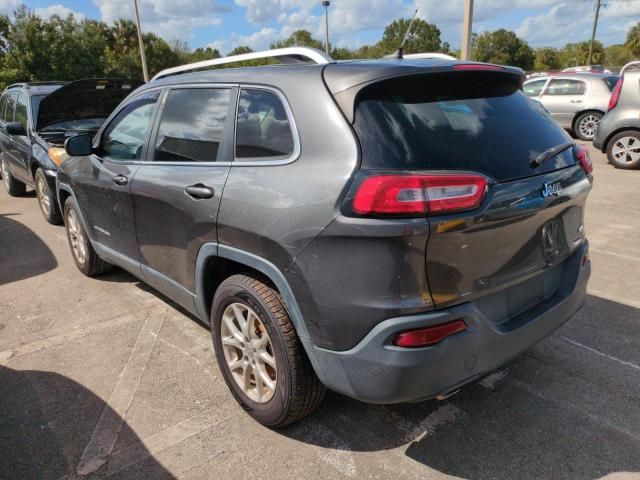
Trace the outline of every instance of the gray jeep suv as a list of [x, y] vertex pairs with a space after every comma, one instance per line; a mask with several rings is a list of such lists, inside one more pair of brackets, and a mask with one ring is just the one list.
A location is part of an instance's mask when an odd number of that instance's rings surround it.
[[336, 62], [315, 50], [292, 48], [235, 57], [236, 61], [275, 56], [286, 62], [312, 59], [306, 63], [186, 72], [230, 61], [224, 58], [166, 71], [130, 95], [110, 117], [95, 137], [82, 135], [66, 140], [68, 159], [62, 164], [56, 185], [73, 257], [84, 274], [97, 275], [113, 264], [128, 270], [210, 325], [219, 369], [238, 402], [257, 420], [268, 426], [281, 426], [305, 416], [320, 404], [325, 388], [371, 403], [411, 402], [446, 397], [525, 351], [567, 321], [583, 304], [590, 266], [583, 224], [585, 203], [592, 184], [590, 157], [543, 110], [522, 93], [523, 74], [519, 69], [442, 59], [420, 60], [400, 59]]

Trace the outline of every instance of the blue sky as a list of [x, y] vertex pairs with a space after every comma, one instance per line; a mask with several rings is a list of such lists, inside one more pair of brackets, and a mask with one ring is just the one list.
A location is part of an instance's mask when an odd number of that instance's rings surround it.
[[[224, 54], [237, 45], [248, 45], [255, 49], [267, 49], [270, 43], [289, 36], [293, 30], [305, 28], [321, 39], [323, 32], [321, 0], [139, 0], [144, 31], [154, 31], [167, 40], [179, 38], [188, 42], [191, 47], [214, 46]], [[479, 32], [501, 28], [512, 29], [533, 46], [561, 46], [565, 43], [589, 39], [594, 10], [592, 0], [475, 0], [474, 31]], [[409, 17], [418, 5], [420, 17], [439, 26], [442, 38], [456, 48], [460, 42], [463, 0], [332, 0], [330, 10], [330, 29], [333, 43], [342, 46], [355, 47], [378, 40], [385, 25], [394, 19], [402, 16]], [[22, 2], [42, 16], [72, 13], [109, 22], [121, 17], [133, 17], [132, 0], [31, 0]], [[640, 20], [640, 0], [606, 0], [607, 6], [602, 10], [597, 37], [606, 45], [623, 42], [629, 28]], [[21, 0], [0, 0], [0, 12], [9, 13], [19, 4]]]

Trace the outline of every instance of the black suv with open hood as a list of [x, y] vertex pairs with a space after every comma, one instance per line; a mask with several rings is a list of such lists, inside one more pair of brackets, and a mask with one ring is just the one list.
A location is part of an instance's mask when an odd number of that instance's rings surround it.
[[41, 82], [14, 84], [8, 87], [0, 98], [0, 159], [3, 182], [8, 193], [13, 196], [24, 194], [27, 185], [35, 188], [42, 213], [47, 221], [54, 224], [60, 224], [62, 219], [54, 194], [57, 167], [65, 158], [63, 147], [66, 138], [81, 133], [96, 133], [115, 107], [130, 93], [143, 83], [136, 80], [108, 79], [86, 79], [68, 83], [62, 82]]

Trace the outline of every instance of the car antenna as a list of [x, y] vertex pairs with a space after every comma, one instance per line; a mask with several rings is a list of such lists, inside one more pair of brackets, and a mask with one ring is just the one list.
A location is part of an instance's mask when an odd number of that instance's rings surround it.
[[418, 13], [419, 7], [416, 7], [416, 9], [414, 13], [414, 15], [406, 31], [404, 37], [400, 46], [396, 53], [396, 58], [399, 59], [403, 59], [403, 50], [406, 42], [411, 32], [412, 27], [414, 22], [416, 19]]

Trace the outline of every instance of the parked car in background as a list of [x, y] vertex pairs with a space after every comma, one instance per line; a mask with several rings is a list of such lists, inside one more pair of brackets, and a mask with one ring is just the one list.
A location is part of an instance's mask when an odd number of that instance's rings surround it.
[[69, 83], [61, 82], [39, 82], [15, 84], [8, 87], [0, 98], [0, 159], [3, 182], [8, 193], [15, 196], [24, 194], [27, 186], [35, 188], [39, 205], [45, 219], [51, 224], [60, 224], [62, 219], [55, 195], [55, 179], [60, 162], [66, 157], [63, 147], [66, 137], [80, 133], [94, 134], [117, 105], [142, 82], [134, 80], [106, 79], [88, 79]]
[[620, 78], [612, 94], [607, 113], [598, 126], [593, 145], [607, 155], [609, 162], [618, 168], [629, 169], [635, 169], [640, 168], [640, 61], [628, 63], [622, 70]]
[[578, 138], [584, 140], [592, 140], [594, 136], [596, 127], [607, 110], [609, 99], [618, 79], [616, 75], [597, 73], [580, 73], [578, 74], [562, 74], [530, 79], [525, 82], [523, 88], [526, 95], [540, 101], [560, 126], [570, 131]]
[[588, 65], [586, 66], [580, 66], [570, 67], [562, 70], [562, 72], [567, 73], [606, 73], [610, 75], [611, 71], [606, 69], [603, 65]]
[[[315, 49], [290, 48], [212, 60], [163, 71], [119, 106], [95, 136], [81, 135], [66, 140], [67, 159], [61, 166], [57, 182], [71, 253], [79, 270], [90, 277], [115, 264], [133, 273], [210, 325], [221, 375], [243, 409], [265, 425], [282, 426], [305, 416], [320, 404], [326, 387], [359, 400], [385, 404], [445, 397], [507, 362], [556, 330], [583, 305], [590, 268], [583, 214], [593, 178], [587, 148], [578, 145], [523, 93], [521, 69], [443, 59], [400, 59], [336, 62]], [[193, 71], [233, 62], [273, 57], [298, 64]]]

